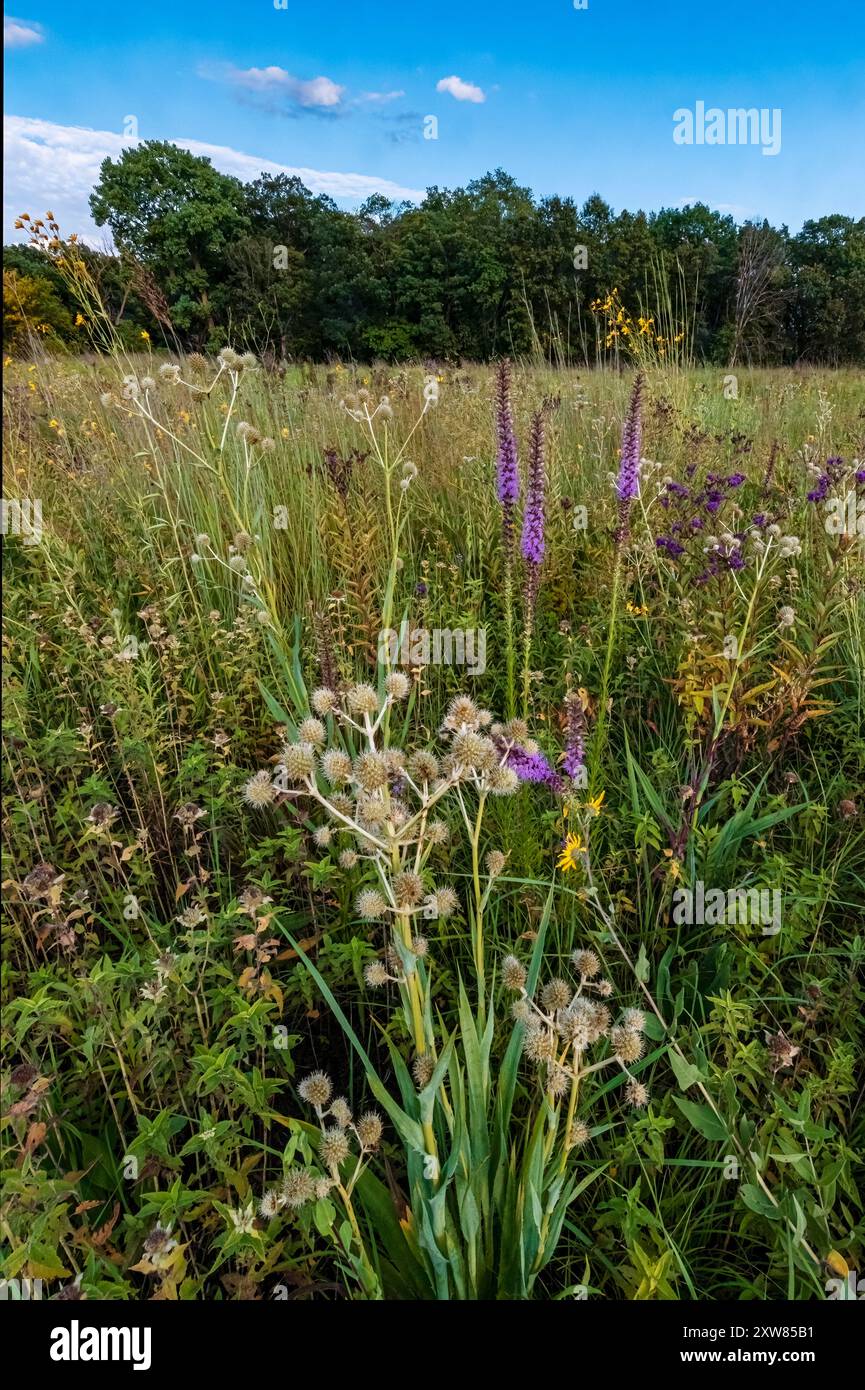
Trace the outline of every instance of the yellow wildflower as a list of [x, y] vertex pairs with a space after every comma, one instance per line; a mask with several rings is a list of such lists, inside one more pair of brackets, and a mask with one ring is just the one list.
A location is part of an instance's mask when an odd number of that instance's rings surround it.
[[557, 862], [557, 867], [564, 872], [577, 869], [579, 862], [579, 856], [583, 851], [585, 847], [579, 835], [571, 832], [566, 838], [563, 849]]

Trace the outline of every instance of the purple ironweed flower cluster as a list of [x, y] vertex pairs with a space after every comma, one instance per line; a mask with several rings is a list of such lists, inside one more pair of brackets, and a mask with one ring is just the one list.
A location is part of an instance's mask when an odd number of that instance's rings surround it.
[[[728, 474], [706, 473], [703, 486], [693, 483], [697, 465], [691, 464], [686, 469], [687, 484], [668, 479], [665, 485], [665, 492], [658, 500], [660, 507], [673, 518], [666, 527], [666, 532], [655, 538], [656, 548], [665, 552], [674, 561], [699, 549], [699, 553], [707, 556], [705, 568], [695, 576], [695, 583], [704, 584], [725, 570], [737, 571], [746, 567], [742, 546], [746, 532], [737, 530], [725, 545], [706, 535], [707, 530], [717, 526], [722, 510], [732, 495], [748, 481], [741, 471]], [[767, 525], [767, 516], [759, 512], [752, 519], [750, 525], [761, 529]]]
[[506, 765], [514, 770], [521, 781], [544, 784], [557, 793], [562, 790], [562, 781], [545, 756], [540, 750], [531, 751], [515, 746], [509, 751]]
[[510, 364], [506, 359], [499, 363], [496, 374], [496, 392], [495, 396], [497, 444], [496, 467], [496, 487], [498, 499], [508, 513], [519, 499], [519, 484], [518, 451], [511, 404], [511, 381]]
[[838, 483], [844, 474], [845, 466], [843, 458], [836, 455], [827, 459], [823, 470], [819, 477], [816, 485], [807, 495], [807, 500], [813, 504], [819, 504], [827, 498], [830, 488]]

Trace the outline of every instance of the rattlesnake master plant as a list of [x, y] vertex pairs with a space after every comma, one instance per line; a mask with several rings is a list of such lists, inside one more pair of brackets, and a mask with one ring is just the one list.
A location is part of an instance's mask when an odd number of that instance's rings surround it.
[[[596, 1176], [581, 1169], [574, 1151], [590, 1141], [591, 1078], [612, 1065], [625, 1073], [627, 1100], [645, 1106], [649, 1096], [633, 1071], [643, 1056], [643, 1016], [632, 1008], [614, 1022], [608, 1000], [614, 991], [593, 949], [572, 956], [574, 982], [540, 977], [553, 896], [551, 891], [526, 963], [511, 953], [490, 969], [484, 946], [484, 920], [508, 859], [502, 848], [481, 846], [487, 798], [516, 795], [539, 752], [522, 720], [500, 723], [468, 697], [458, 696], [448, 705], [436, 748], [401, 748], [396, 733], [410, 686], [396, 670], [383, 677], [379, 691], [367, 684], [314, 691], [274, 774], [256, 773], [246, 788], [247, 800], [258, 804], [318, 806], [324, 818], [312, 831], [315, 843], [332, 848], [345, 872], [367, 871], [354, 903], [359, 919], [382, 924], [381, 952], [364, 970], [369, 989], [396, 986], [411, 1047], [410, 1057], [384, 1032], [400, 1100], [393, 1097], [314, 964], [300, 953], [363, 1064], [369, 1085], [405, 1149], [409, 1196], [403, 1219], [370, 1164], [382, 1126], [375, 1124], [375, 1144], [366, 1144], [344, 1101], [332, 1102], [330, 1078], [317, 1073], [302, 1083], [300, 1096], [315, 1107], [321, 1129], [317, 1161], [310, 1155], [308, 1177], [291, 1181], [316, 1207], [318, 1228], [331, 1229], [336, 1249], [363, 1296], [442, 1299], [525, 1298], [555, 1251], [568, 1205]], [[474, 980], [471, 990], [460, 980], [456, 1024], [451, 1030], [433, 1007], [434, 948], [423, 933], [423, 922], [463, 912], [470, 927]], [[436, 848], [447, 842], [461, 824], [470, 847], [472, 868], [466, 902], [433, 868]], [[334, 1205], [324, 1190], [323, 1166], [346, 1214], [338, 1231], [333, 1224]], [[524, 1086], [523, 1057], [535, 1065], [540, 1086]], [[509, 1023], [507, 991], [518, 994]], [[363, 1218], [376, 1229], [373, 1247]], [[271, 1195], [267, 1210], [286, 1205]]]

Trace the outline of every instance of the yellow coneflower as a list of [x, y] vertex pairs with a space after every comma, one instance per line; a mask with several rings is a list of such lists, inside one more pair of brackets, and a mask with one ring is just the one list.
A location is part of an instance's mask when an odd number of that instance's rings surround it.
[[557, 862], [557, 867], [564, 872], [577, 869], [579, 862], [579, 856], [583, 851], [585, 847], [580, 836], [573, 833], [567, 836], [561, 853]]
[[140, 330], [140, 336], [143, 341], [148, 342], [150, 341], [150, 336], [147, 330]]
[[591, 815], [596, 816], [600, 815], [602, 806], [605, 798], [605, 791], [602, 791], [595, 796], [589, 799], [586, 804], [587, 809]]

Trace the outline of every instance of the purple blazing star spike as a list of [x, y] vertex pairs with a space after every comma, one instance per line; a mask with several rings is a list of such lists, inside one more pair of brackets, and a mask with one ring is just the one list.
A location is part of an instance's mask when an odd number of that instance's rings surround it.
[[616, 487], [617, 495], [620, 502], [629, 502], [639, 496], [642, 434], [642, 402], [645, 379], [641, 371], [636, 376], [623, 426], [620, 467]]
[[584, 768], [584, 717], [581, 699], [576, 692], [570, 692], [566, 697], [565, 705], [566, 713], [566, 726], [565, 751], [561, 766], [568, 777], [576, 779]]
[[553, 791], [561, 791], [561, 779], [541, 752], [530, 753], [519, 747], [514, 747], [507, 753], [507, 765], [514, 770], [521, 781], [546, 784]]
[[544, 530], [545, 474], [545, 419], [543, 411], [537, 411], [532, 419], [526, 500], [521, 543], [521, 552], [524, 559], [530, 566], [539, 567], [543, 561], [545, 550]]
[[510, 363], [504, 359], [498, 366], [496, 378], [496, 430], [497, 434], [496, 485], [498, 501], [507, 508], [513, 506], [519, 498], [518, 450], [513, 420], [510, 395], [511, 382]]

